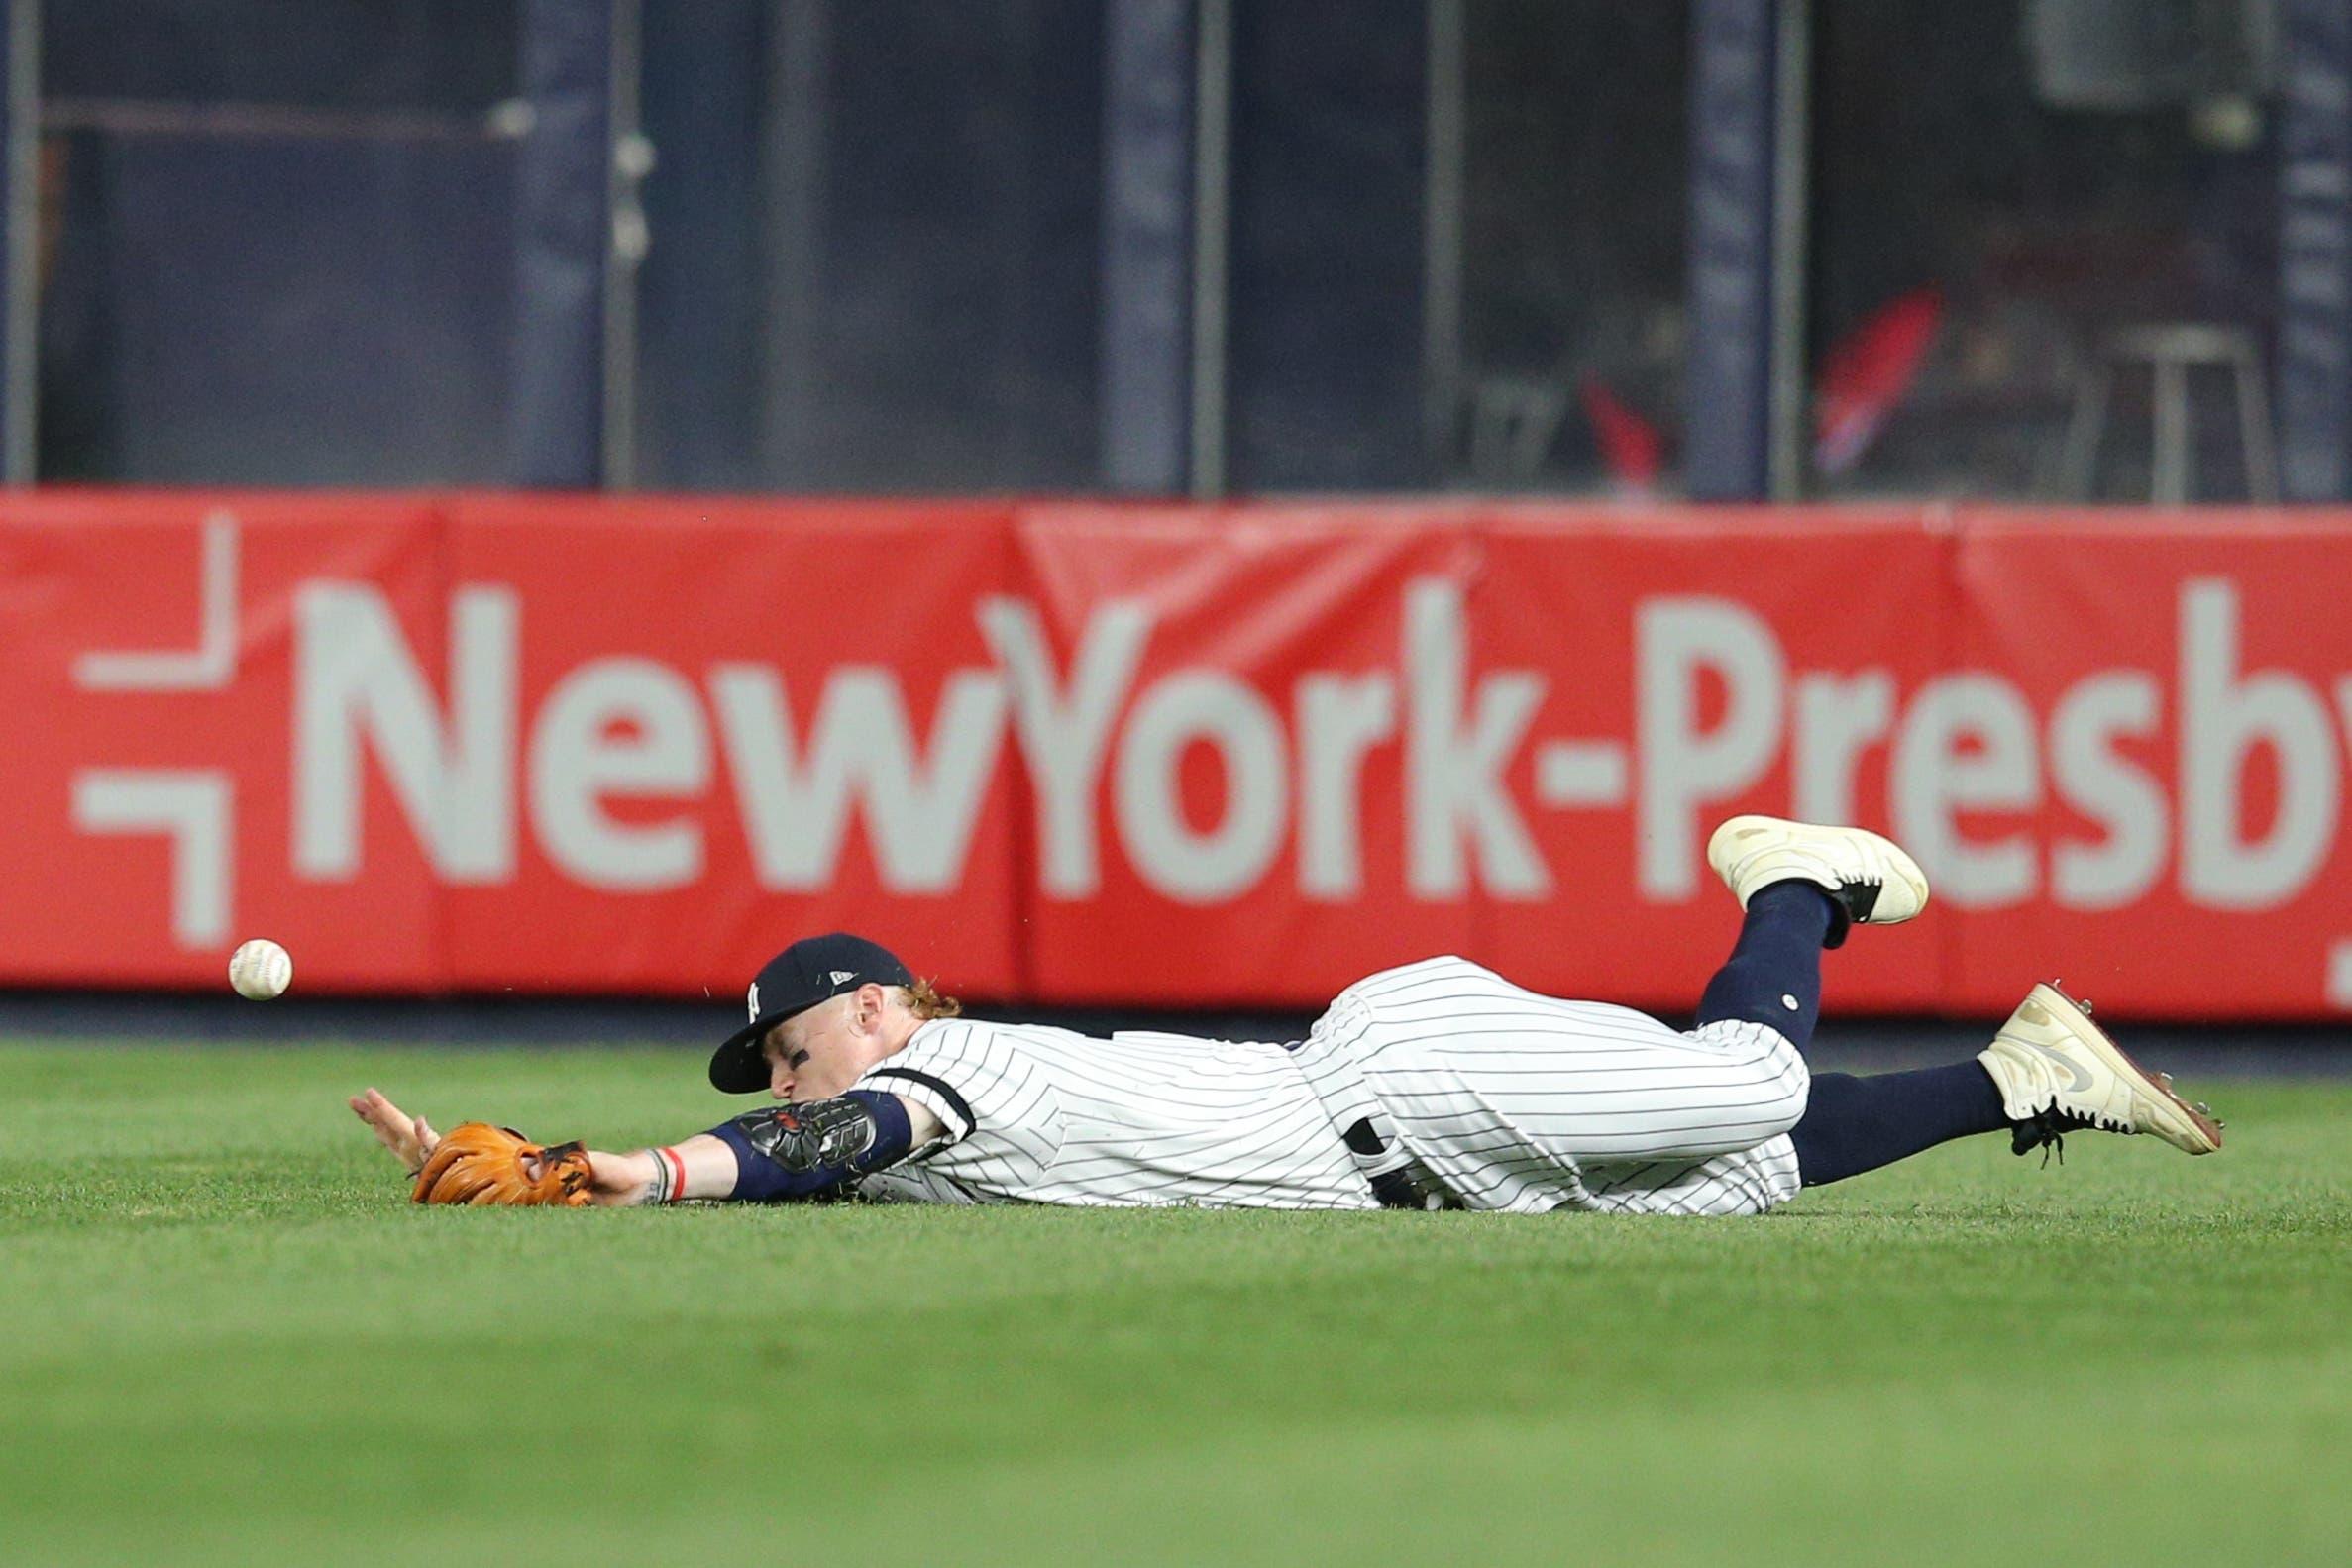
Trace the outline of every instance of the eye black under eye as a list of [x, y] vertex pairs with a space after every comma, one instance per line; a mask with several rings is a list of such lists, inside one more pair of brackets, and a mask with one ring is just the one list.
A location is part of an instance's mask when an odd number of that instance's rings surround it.
[[789, 1067], [796, 1069], [805, 1064], [809, 1059], [809, 1052], [803, 1049], [787, 1052], [787, 1063]]

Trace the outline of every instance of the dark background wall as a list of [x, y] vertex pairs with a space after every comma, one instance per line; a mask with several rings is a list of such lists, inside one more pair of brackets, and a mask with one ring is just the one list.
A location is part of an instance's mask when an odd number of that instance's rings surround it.
[[[1821, 0], [1807, 8], [1574, 0], [1237, 0], [1229, 6], [1223, 358], [1173, 371], [1210, 380], [1224, 400], [1221, 483], [1241, 491], [1436, 488], [1590, 492], [1628, 486], [1601, 405], [1616, 406], [1657, 446], [1671, 494], [1704, 385], [1687, 379], [1695, 287], [1685, 268], [1696, 19], [1804, 14], [1808, 141], [1797, 337], [1816, 377], [1903, 296], [1932, 291], [1941, 311], [1922, 358], [1861, 451], [1806, 453], [1810, 492], [2050, 497], [2068, 411], [2105, 329], [2139, 320], [2202, 321], [2309, 351], [2289, 442], [2338, 439], [2345, 306], [2319, 288], [2344, 257], [2302, 260], [2314, 286], [2293, 333], [2280, 332], [2281, 145], [2294, 97], [2277, 65], [2281, 26], [2310, 45], [2346, 37], [2343, 0]], [[1183, 294], [1184, 271], [1107, 268], [1106, 189], [1134, 173], [1111, 167], [1107, 63], [1115, 17], [1171, 16], [1156, 87], [1191, 94], [1190, 28], [1217, 0], [642, 0], [633, 82], [651, 158], [627, 342], [637, 485], [685, 489], [1066, 491], [1104, 484], [1104, 392], [1118, 286]], [[43, 11], [40, 474], [48, 479], [390, 485], [515, 480], [517, 168], [532, 126], [518, 60], [538, 0], [49, 0]], [[2233, 449], [2198, 468], [2216, 500], [2243, 491], [2230, 410], [2200, 408], [2197, 429]], [[2305, 163], [2347, 137], [2304, 111]], [[2145, 393], [2123, 388], [2111, 427], [2146, 431]], [[1188, 297], [1119, 317], [1188, 328]], [[1189, 162], [1156, 195], [1190, 205]], [[1190, 383], [1137, 407], [1184, 409]], [[2108, 498], [2132, 498], [2129, 451]]]

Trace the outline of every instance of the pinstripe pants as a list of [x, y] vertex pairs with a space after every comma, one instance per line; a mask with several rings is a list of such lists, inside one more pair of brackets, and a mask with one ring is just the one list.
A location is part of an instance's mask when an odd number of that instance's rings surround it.
[[1801, 1181], [1788, 1133], [1805, 1109], [1810, 1075], [1794, 1043], [1762, 1023], [1725, 1019], [1683, 1033], [1632, 1008], [1543, 996], [1459, 958], [1440, 958], [1367, 977], [1337, 996], [1298, 1055], [1312, 1082], [1322, 1061], [1341, 1055], [1422, 1169], [1471, 1207], [1524, 1212], [1568, 1207], [1620, 1213], [1760, 1214], [1796, 1195]]

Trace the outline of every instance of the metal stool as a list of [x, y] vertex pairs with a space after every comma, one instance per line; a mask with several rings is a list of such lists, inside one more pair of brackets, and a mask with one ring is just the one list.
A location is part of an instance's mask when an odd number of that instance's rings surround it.
[[2190, 371], [2199, 367], [2228, 369], [2233, 380], [2248, 500], [2276, 502], [2279, 486], [2275, 441], [2259, 347], [2253, 334], [2245, 329], [2209, 323], [2166, 323], [2116, 330], [2102, 339], [2096, 361], [2079, 379], [2061, 458], [2064, 492], [2080, 500], [2092, 498], [2096, 463], [2114, 379], [2119, 370], [2145, 366], [2151, 376], [2152, 427], [2151, 502], [2168, 505], [2186, 504], [2190, 498], [2193, 444], [2191, 427]]

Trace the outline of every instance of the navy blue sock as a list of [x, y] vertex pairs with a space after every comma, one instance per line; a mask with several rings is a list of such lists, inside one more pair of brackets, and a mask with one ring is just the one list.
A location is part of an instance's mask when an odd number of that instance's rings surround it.
[[1960, 1136], [2005, 1130], [2009, 1127], [2000, 1091], [1981, 1064], [1974, 1059], [1944, 1067], [1864, 1077], [1836, 1074], [1814, 1074], [1806, 1111], [1790, 1133], [1804, 1187], [1822, 1186], [1885, 1166]]
[[1697, 1024], [1731, 1019], [1755, 1022], [1776, 1030], [1802, 1050], [1809, 1042], [1819, 1012], [1821, 952], [1836, 912], [1826, 890], [1810, 882], [1791, 881], [1772, 884], [1752, 895], [1740, 935], [1730, 958], [1708, 984], [1696, 1011]]

